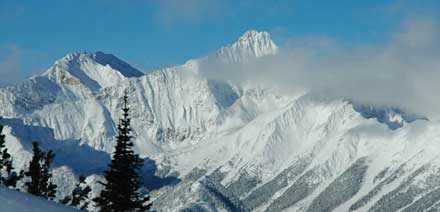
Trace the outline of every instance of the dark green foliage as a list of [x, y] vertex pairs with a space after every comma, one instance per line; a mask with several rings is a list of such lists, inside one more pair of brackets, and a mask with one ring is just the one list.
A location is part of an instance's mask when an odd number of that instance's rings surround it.
[[[251, 210], [253, 210], [270, 200], [273, 195], [279, 190], [285, 187], [289, 186], [289, 181], [293, 181], [303, 173], [309, 165], [311, 160], [308, 156], [304, 158], [299, 158], [295, 164], [283, 171], [279, 174], [273, 179], [265, 184], [252, 191], [244, 200], [245, 205]], [[274, 200], [278, 203], [277, 206], [281, 206], [281, 203], [277, 202], [286, 202], [282, 199], [294, 200], [290, 197], [295, 195], [298, 197], [302, 195], [296, 195], [296, 191], [300, 190], [305, 193], [306, 189], [303, 187], [309, 187], [305, 180], [305, 182], [298, 185], [303, 188], [298, 188], [297, 186], [293, 186], [294, 189], [288, 189], [289, 192], [286, 198], [282, 197], [286, 195], [279, 196], [280, 200]]]
[[326, 187], [312, 202], [306, 212], [317, 212], [332, 211], [336, 208], [343, 203], [347, 201], [359, 192], [364, 181], [364, 178], [368, 168], [367, 159], [365, 158], [361, 158], [357, 160], [337, 178]]
[[260, 183], [261, 183], [261, 181], [258, 177], [249, 175], [246, 171], [242, 171], [239, 178], [227, 187], [228, 191], [229, 190], [236, 195], [240, 197], [240, 196], [244, 196], [248, 193]]
[[90, 187], [85, 184], [85, 177], [81, 176], [80, 175], [79, 180], [79, 181], [75, 188], [72, 192], [71, 196], [67, 196], [60, 202], [63, 204], [68, 205], [79, 208], [79, 209], [83, 210], [87, 210], [89, 203], [88, 199], [89, 197], [89, 193], [92, 191]]
[[206, 192], [203, 193], [202, 200], [206, 200], [210, 199], [211, 202], [213, 202], [216, 208], [224, 208], [228, 211], [235, 212], [246, 212], [250, 211], [250, 210], [246, 208], [239, 198], [225, 188], [220, 182], [213, 180], [208, 177], [206, 177], [202, 182], [201, 180], [202, 185], [206, 188]]
[[31, 179], [30, 181], [25, 183], [25, 187], [28, 192], [34, 195], [44, 197], [48, 199], [53, 199], [55, 196], [57, 186], [50, 181], [52, 176], [50, 166], [54, 159], [55, 155], [51, 149], [47, 153], [41, 150], [37, 142], [33, 142], [33, 155], [32, 159], [29, 164], [29, 170], [23, 174]]
[[123, 212], [148, 211], [152, 205], [147, 203], [149, 200], [149, 196], [143, 196], [139, 191], [141, 187], [138, 173], [144, 161], [136, 154], [134, 152], [132, 148], [133, 146], [131, 132], [128, 103], [128, 97], [124, 95], [123, 117], [118, 126], [118, 134], [115, 149], [111, 163], [109, 166], [110, 170], [104, 172], [105, 176], [106, 182], [100, 182], [104, 187], [100, 194], [100, 196], [94, 199], [98, 208], [104, 212]]
[[[351, 211], [355, 211], [369, 203], [373, 198], [377, 195], [388, 185], [392, 183], [396, 180], [398, 179], [405, 174], [405, 169], [406, 163], [405, 163], [401, 165], [400, 165], [397, 170], [396, 170], [387, 177], [378, 183], [372, 190], [368, 192], [368, 194], [364, 196], [360, 199], [350, 206], [349, 210]], [[379, 179], [384, 177], [377, 177], [376, 175], [375, 179]], [[382, 175], [380, 172], [378, 176]]]
[[297, 179], [283, 194], [272, 202], [266, 210], [266, 212], [277, 212], [282, 211], [304, 199], [309, 195], [313, 193], [318, 186], [322, 183], [324, 179], [323, 177], [328, 177], [323, 175], [323, 166], [321, 165], [313, 168], [309, 170], [304, 174]]
[[[419, 186], [415, 185], [417, 181], [416, 177], [424, 173], [431, 168], [429, 165], [424, 165], [413, 172], [408, 176], [405, 179], [402, 183], [400, 183], [398, 187], [382, 196], [380, 198], [368, 211], [373, 212], [381, 212], [396, 211], [400, 211], [414, 202], [425, 190]], [[426, 182], [429, 183], [428, 178]]]
[[21, 179], [23, 175], [23, 171], [19, 174], [16, 173], [12, 164], [13, 162], [12, 156], [8, 153], [8, 150], [5, 145], [5, 135], [2, 134], [3, 128], [5, 126], [0, 126], [0, 185], [6, 185], [4, 186], [15, 188], [17, 181]]

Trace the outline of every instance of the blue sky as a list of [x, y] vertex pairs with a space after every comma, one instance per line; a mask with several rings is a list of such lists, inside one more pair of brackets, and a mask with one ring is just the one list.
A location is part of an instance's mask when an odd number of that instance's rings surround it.
[[1, 71], [8, 69], [28, 74], [41, 72], [47, 68], [56, 60], [70, 52], [81, 51], [102, 51], [111, 53], [144, 70], [173, 65], [182, 63], [191, 58], [203, 56], [235, 40], [244, 32], [251, 29], [269, 31], [277, 43], [281, 45], [292, 38], [328, 37], [337, 41], [343, 45], [359, 45], [383, 42], [392, 31], [396, 29], [405, 17], [421, 14], [437, 14], [440, 7], [440, 1], [436, 0], [401, 1], [391, 0], [372, 0], [364, 1], [342, 0], [337, 1], [319, 0], [274, 0], [270, 1], [244, 0], [134, 0], [127, 1], [118, 0], [0, 0], [0, 67]]

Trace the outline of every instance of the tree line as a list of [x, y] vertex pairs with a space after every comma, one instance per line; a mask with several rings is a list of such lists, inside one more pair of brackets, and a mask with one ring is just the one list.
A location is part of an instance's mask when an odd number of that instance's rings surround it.
[[3, 133], [4, 126], [0, 126], [0, 186], [21, 191], [80, 209], [85, 211], [89, 210], [92, 202], [95, 209], [102, 212], [126, 212], [149, 211], [152, 205], [149, 195], [141, 192], [142, 185], [140, 179], [139, 171], [143, 165], [143, 159], [139, 155], [134, 152], [132, 140], [128, 100], [128, 96], [124, 94], [123, 101], [122, 112], [122, 117], [119, 121], [116, 139], [115, 149], [110, 163], [107, 170], [103, 173], [105, 180], [97, 182], [103, 186], [98, 196], [92, 199], [90, 196], [92, 189], [87, 185], [85, 176], [80, 176], [77, 184], [70, 194], [61, 199], [56, 199], [57, 186], [53, 181], [52, 170], [51, 166], [56, 156], [52, 150], [45, 151], [41, 149], [38, 142], [32, 142], [32, 150], [33, 156], [25, 170], [17, 171], [13, 166], [13, 156], [9, 154], [6, 145], [5, 135]]

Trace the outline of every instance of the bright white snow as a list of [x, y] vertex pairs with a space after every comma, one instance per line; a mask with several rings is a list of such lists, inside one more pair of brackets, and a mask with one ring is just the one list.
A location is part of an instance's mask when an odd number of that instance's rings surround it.
[[20, 192], [4, 188], [0, 188], [0, 200], [1, 204], [0, 207], [0, 212], [71, 212], [80, 211], [73, 208], [62, 205], [45, 199]]
[[[55, 149], [58, 154], [55, 173], [57, 182], [63, 184], [60, 196], [69, 193], [79, 174], [92, 175], [87, 179], [92, 185], [105, 167], [112, 149], [121, 107], [121, 99], [125, 91], [129, 94], [136, 149], [141, 155], [154, 159], [163, 176], [177, 172], [183, 182], [173, 187], [165, 187], [153, 193], [158, 203], [158, 209], [176, 211], [190, 207], [210, 209], [223, 206], [215, 205], [219, 194], [207, 189], [207, 185], [214, 184], [219, 192], [236, 205], [236, 198], [254, 211], [264, 211], [279, 206], [278, 210], [295, 211], [308, 211], [309, 207], [327, 205], [336, 211], [346, 211], [356, 203], [358, 212], [374, 208], [385, 210], [407, 207], [440, 185], [435, 179], [440, 162], [438, 158], [440, 146], [440, 124], [434, 121], [420, 120], [410, 123], [406, 122], [401, 114], [386, 114], [382, 117], [365, 118], [349, 102], [339, 99], [330, 99], [310, 93], [294, 92], [288, 93], [273, 87], [269, 88], [258, 85], [233, 84], [205, 78], [204, 72], [211, 71], [204, 64], [208, 64], [213, 60], [224, 63], [241, 63], [248, 59], [277, 54], [278, 48], [266, 32], [249, 31], [235, 42], [204, 58], [191, 60], [181, 66], [166, 68], [142, 75], [133, 68], [114, 57], [101, 53], [73, 53], [58, 61], [45, 73], [19, 85], [0, 90], [0, 115], [5, 118], [1, 123], [9, 126], [6, 130], [8, 146], [16, 156], [18, 166], [23, 167], [29, 158], [30, 144], [33, 140], [41, 140], [45, 147]], [[344, 175], [348, 170], [348, 176], [358, 176], [355, 188], [338, 187], [338, 183], [347, 185]], [[394, 208], [382, 208], [389, 199], [405, 205]], [[206, 183], [206, 177], [214, 173], [219, 174], [219, 182]], [[352, 195], [329, 197], [325, 195], [338, 188], [344, 189], [336, 193]], [[391, 131], [388, 123], [398, 123], [401, 127]], [[172, 199], [173, 205], [160, 205], [159, 202]], [[389, 195], [404, 192], [407, 196], [400, 201], [399, 196]], [[200, 178], [193, 177], [200, 174]]]

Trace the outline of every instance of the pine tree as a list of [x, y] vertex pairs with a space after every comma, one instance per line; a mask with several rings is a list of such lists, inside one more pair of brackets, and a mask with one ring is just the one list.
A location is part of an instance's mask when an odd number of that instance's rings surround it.
[[83, 210], [87, 210], [89, 203], [88, 199], [89, 197], [89, 193], [92, 191], [90, 187], [85, 184], [85, 177], [81, 176], [80, 175], [79, 180], [79, 181], [75, 188], [72, 192], [71, 196], [67, 196], [60, 202], [63, 204], [68, 205], [79, 208], [79, 209]]
[[151, 203], [148, 203], [150, 197], [141, 195], [139, 191], [141, 186], [138, 172], [144, 162], [132, 149], [133, 146], [131, 132], [128, 103], [128, 98], [126, 94], [124, 97], [123, 116], [118, 126], [118, 134], [115, 149], [110, 166], [109, 167], [110, 169], [104, 173], [106, 182], [100, 182], [104, 187], [100, 194], [100, 196], [94, 199], [98, 208], [103, 212], [122, 212], [147, 211], [151, 208]]
[[28, 192], [34, 195], [44, 197], [48, 199], [53, 199], [55, 196], [57, 186], [50, 181], [52, 177], [51, 170], [50, 166], [54, 159], [55, 155], [51, 149], [47, 153], [41, 150], [37, 142], [33, 142], [33, 155], [32, 159], [29, 164], [29, 170], [23, 174], [31, 179], [30, 181], [25, 183], [25, 187]]
[[17, 181], [21, 179], [23, 175], [23, 171], [22, 173], [18, 174], [14, 171], [13, 162], [12, 156], [8, 153], [8, 150], [5, 145], [5, 136], [2, 132], [4, 127], [0, 125], [0, 185], [6, 185], [4, 186], [15, 188], [16, 186]]

